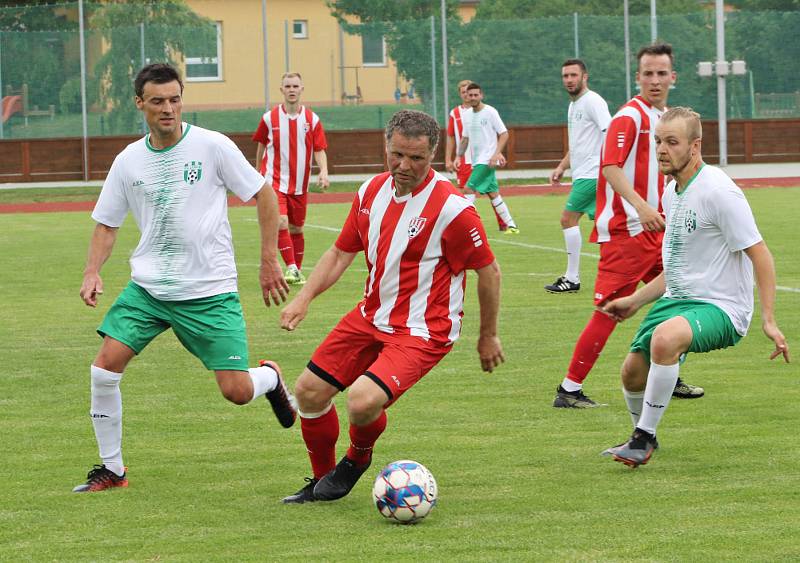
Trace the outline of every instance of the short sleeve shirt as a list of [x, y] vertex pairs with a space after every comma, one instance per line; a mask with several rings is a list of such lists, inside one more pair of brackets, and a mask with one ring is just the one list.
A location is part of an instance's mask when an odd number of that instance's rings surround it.
[[507, 129], [495, 108], [485, 103], [483, 108], [478, 112], [473, 111], [470, 117], [469, 126], [464, 128], [464, 136], [469, 138], [469, 147], [473, 165], [477, 164], [488, 165], [491, 158], [497, 151], [498, 135], [505, 133]]
[[92, 215], [95, 222], [119, 228], [130, 211], [141, 233], [140, 241], [130, 259], [133, 281], [160, 300], [174, 301], [200, 298], [237, 291], [237, 278], [230, 225], [227, 216], [227, 190], [232, 191], [242, 202], [251, 199], [264, 183], [264, 179], [250, 164], [235, 144], [227, 137], [219, 133], [183, 123], [183, 135], [177, 144], [165, 149], [153, 149], [148, 136], [129, 145], [115, 158]]
[[754, 285], [752, 264], [744, 251], [762, 240], [750, 207], [741, 189], [718, 167], [704, 165], [681, 193], [676, 192], [676, 182], [670, 182], [664, 192], [663, 200], [667, 223], [662, 250], [666, 287], [665, 297], [676, 299], [695, 299], [709, 302], [719, 307], [728, 314], [737, 332], [745, 336], [752, 318], [754, 298], [753, 293]]
[[568, 111], [569, 156], [572, 179], [597, 179], [599, 174], [600, 154], [606, 131], [611, 121], [611, 117], [607, 104], [603, 98], [594, 91], [588, 90], [576, 100], [570, 103]]

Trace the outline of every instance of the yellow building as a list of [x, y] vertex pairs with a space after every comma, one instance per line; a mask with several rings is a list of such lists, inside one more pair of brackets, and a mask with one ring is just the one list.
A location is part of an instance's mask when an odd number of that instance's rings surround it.
[[[279, 89], [281, 75], [288, 70], [301, 73], [305, 88], [303, 99], [310, 106], [335, 105], [347, 103], [386, 104], [395, 102], [396, 91], [405, 94], [409, 86], [399, 74], [393, 61], [387, 55], [383, 37], [364, 37], [345, 33], [332, 15], [324, 0], [266, 0], [269, 101], [271, 105], [282, 99]], [[186, 0], [191, 10], [218, 23], [217, 43], [186, 53], [185, 79], [193, 86], [187, 91], [186, 106], [191, 110], [263, 107], [265, 103], [264, 61], [261, 0]], [[462, 1], [461, 16], [470, 20], [478, 0]]]

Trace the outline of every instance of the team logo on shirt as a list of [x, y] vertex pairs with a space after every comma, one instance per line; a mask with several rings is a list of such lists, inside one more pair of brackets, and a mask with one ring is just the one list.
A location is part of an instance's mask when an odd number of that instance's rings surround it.
[[412, 239], [418, 235], [423, 229], [427, 221], [427, 218], [417, 216], [411, 219], [409, 223], [408, 229], [408, 233], [409, 239]]
[[192, 185], [201, 180], [202, 174], [202, 163], [199, 161], [191, 161], [184, 164], [184, 181], [190, 185]]
[[697, 227], [697, 216], [696, 212], [692, 210], [688, 210], [685, 217], [684, 222], [685, 228], [687, 233], [691, 233], [695, 231]]
[[310, 129], [310, 124], [308, 123], [304, 123], [303, 128], [305, 133], [308, 133]]

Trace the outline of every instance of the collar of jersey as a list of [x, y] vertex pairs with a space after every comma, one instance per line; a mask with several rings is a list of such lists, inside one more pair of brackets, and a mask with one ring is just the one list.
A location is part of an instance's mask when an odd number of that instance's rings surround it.
[[397, 196], [395, 186], [394, 179], [392, 179], [392, 188], [395, 193], [393, 193], [394, 199], [399, 202], [403, 202], [417, 195], [429, 184], [433, 177], [434, 173], [433, 168], [430, 168], [429, 171], [424, 180], [409, 193], [402, 196]]
[[676, 194], [681, 195], [686, 192], [686, 191], [695, 179], [699, 174], [704, 167], [706, 163], [702, 162], [699, 168], [689, 180], [684, 188], [680, 190], [677, 189], [679, 187], [676, 179], [676, 185]]
[[285, 106], [282, 102], [280, 105], [280, 111], [286, 115], [288, 119], [297, 119], [303, 113], [305, 109], [303, 105], [300, 105], [297, 113], [293, 115], [288, 113], [286, 110]]
[[184, 127], [183, 133], [178, 141], [174, 144], [170, 146], [166, 147], [162, 149], [158, 149], [153, 147], [150, 142], [150, 133], [146, 134], [145, 141], [146, 146], [151, 152], [162, 153], [167, 152], [176, 146], [185, 138], [192, 125], [185, 122], [182, 122], [182, 126]]

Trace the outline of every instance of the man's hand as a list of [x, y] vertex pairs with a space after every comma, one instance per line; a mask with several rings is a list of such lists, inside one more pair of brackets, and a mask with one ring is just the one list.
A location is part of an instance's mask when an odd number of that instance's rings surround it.
[[262, 290], [263, 299], [267, 307], [271, 306], [270, 298], [276, 306], [285, 302], [289, 291], [289, 287], [283, 276], [283, 272], [279, 263], [277, 257], [267, 260], [263, 260], [260, 269], [259, 279]]
[[305, 317], [308, 310], [309, 302], [304, 299], [297, 297], [290, 302], [283, 310], [280, 317], [280, 325], [282, 329], [289, 331], [293, 331]]
[[458, 170], [457, 169], [454, 164], [454, 161], [448, 158], [445, 162], [445, 167], [448, 172], [454, 173]]
[[504, 167], [506, 163], [506, 159], [502, 153], [497, 154], [493, 155], [489, 162], [489, 166], [492, 168]]
[[456, 172], [460, 169], [463, 160], [461, 156], [456, 156], [456, 157], [453, 162], [453, 167]]
[[631, 296], [627, 296], [610, 301], [603, 305], [600, 310], [618, 322], [620, 322], [631, 317], [637, 312], [640, 307], [635, 303]]
[[550, 177], [550, 181], [552, 185], [560, 185], [561, 183], [560, 181], [564, 174], [564, 170], [561, 166], [557, 166], [551, 173]]
[[327, 171], [320, 171], [317, 183], [323, 193], [329, 188], [330, 183]]
[[775, 344], [775, 349], [770, 356], [770, 361], [782, 355], [786, 363], [790, 363], [789, 348], [784, 336], [773, 320], [769, 322], [765, 321], [762, 326], [763, 330], [767, 337], [771, 339]]
[[665, 231], [665, 220], [659, 212], [645, 203], [637, 212], [644, 231], [657, 232]]
[[482, 336], [478, 338], [477, 349], [483, 371], [491, 372], [502, 363], [505, 361], [504, 356], [499, 338], [495, 336]]
[[80, 291], [80, 296], [86, 305], [92, 307], [96, 307], [97, 303], [97, 297], [103, 293], [103, 283], [99, 273], [86, 273]]

